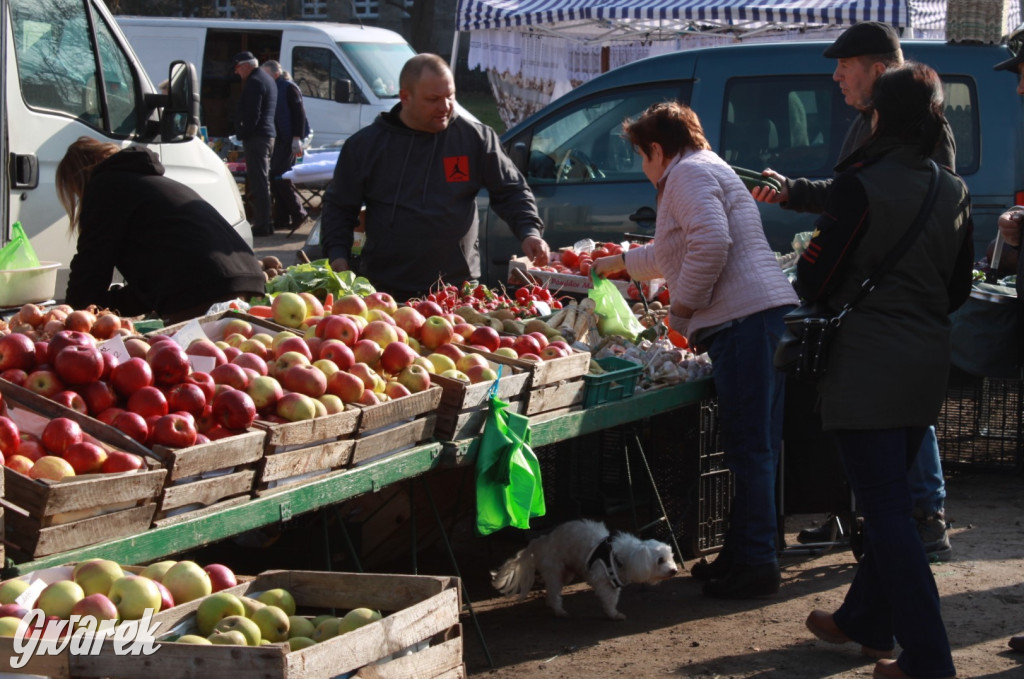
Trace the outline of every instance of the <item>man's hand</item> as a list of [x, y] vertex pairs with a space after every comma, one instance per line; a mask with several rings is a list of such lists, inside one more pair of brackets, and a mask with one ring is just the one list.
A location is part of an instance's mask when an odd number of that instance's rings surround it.
[[292, 153], [296, 155], [301, 155], [303, 152], [303, 148], [301, 139], [297, 138], [293, 138], [291, 148]]
[[674, 315], [681, 318], [687, 319], [691, 318], [694, 312], [693, 309], [678, 302], [673, 302], [670, 308], [670, 312]]
[[330, 264], [332, 271], [337, 272], [346, 271], [350, 269], [349, 264], [347, 260], [343, 258], [338, 258], [330, 262]]
[[766, 169], [762, 171], [762, 176], [775, 178], [781, 184], [782, 188], [781, 192], [777, 191], [769, 186], [759, 186], [752, 189], [751, 193], [756, 201], [768, 203], [780, 203], [788, 201], [789, 195], [788, 179], [784, 176], [770, 169]]
[[522, 247], [524, 255], [530, 259], [535, 266], [544, 266], [548, 264], [550, 255], [550, 250], [548, 245], [542, 238], [535, 236], [530, 236], [522, 241]]
[[1016, 247], [1020, 245], [1021, 235], [1022, 221], [1024, 221], [1024, 207], [1016, 206], [1000, 215], [998, 222], [998, 230], [1006, 244]]
[[602, 277], [607, 277], [608, 275], [622, 271], [626, 269], [623, 256], [619, 254], [596, 258], [598, 259], [593, 261], [591, 271]]

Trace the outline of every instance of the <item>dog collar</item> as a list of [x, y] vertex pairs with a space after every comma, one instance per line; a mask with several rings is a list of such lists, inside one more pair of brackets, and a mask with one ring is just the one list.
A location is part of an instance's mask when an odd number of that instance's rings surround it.
[[594, 547], [587, 561], [587, 567], [590, 571], [595, 564], [599, 564], [603, 567], [610, 582], [616, 589], [621, 589], [625, 586], [618, 574], [618, 569], [620, 565], [615, 558], [612, 548], [612, 536], [609, 535]]

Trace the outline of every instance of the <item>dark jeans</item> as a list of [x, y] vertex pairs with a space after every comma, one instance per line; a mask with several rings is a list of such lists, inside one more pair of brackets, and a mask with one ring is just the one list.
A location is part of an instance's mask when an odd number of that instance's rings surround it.
[[283, 228], [301, 221], [306, 217], [306, 213], [303, 209], [300, 198], [291, 180], [281, 178], [281, 175], [290, 170], [294, 162], [294, 157], [289, 138], [281, 137], [275, 144], [270, 163], [271, 190], [275, 204], [274, 219], [275, 227]]
[[269, 178], [270, 174], [270, 161], [274, 144], [274, 139], [269, 137], [253, 137], [244, 141], [243, 146], [246, 165], [246, 197], [252, 208], [252, 230], [254, 235], [270, 235], [272, 231], [270, 219], [271, 213], [271, 202]]
[[733, 474], [735, 492], [723, 552], [734, 564], [752, 566], [776, 562], [777, 513], [775, 492], [777, 471], [781, 449], [785, 378], [772, 366], [775, 348], [784, 329], [782, 316], [793, 307], [787, 306], [755, 313], [708, 338], [708, 354], [711, 359], [719, 409], [721, 441], [727, 467]]
[[836, 432], [841, 454], [859, 511], [864, 516], [864, 554], [842, 605], [834, 614], [835, 623], [853, 640], [875, 649], [893, 649], [893, 637], [903, 648], [897, 663], [907, 675], [921, 679], [931, 679], [955, 675], [947, 634], [941, 617], [939, 594], [912, 515], [911, 489], [908, 474], [927, 430], [926, 426], [873, 430], [841, 430]]

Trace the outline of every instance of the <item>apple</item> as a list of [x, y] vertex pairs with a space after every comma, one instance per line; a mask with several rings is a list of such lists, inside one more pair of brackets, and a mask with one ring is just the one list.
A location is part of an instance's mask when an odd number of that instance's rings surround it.
[[454, 336], [453, 337], [453, 341], [458, 341], [463, 343], [467, 343], [469, 337], [475, 329], [474, 325], [463, 322], [461, 323], [457, 323], [453, 325]]
[[112, 426], [138, 442], [144, 444], [148, 437], [148, 425], [145, 419], [141, 414], [129, 411], [123, 411], [115, 416], [112, 422]]
[[495, 371], [488, 366], [474, 365], [464, 371], [471, 383], [476, 384], [482, 382], [490, 382], [498, 378]]
[[202, 389], [206, 398], [207, 406], [212, 401], [216, 388], [216, 384], [211, 376], [205, 372], [192, 372], [186, 379], [186, 383], [196, 384]]
[[107, 451], [97, 444], [86, 441], [81, 441], [68, 446], [62, 457], [71, 465], [76, 475], [99, 473], [107, 457]]
[[205, 356], [215, 359], [215, 365], [221, 365], [227, 362], [227, 358], [222, 349], [215, 344], [212, 340], [204, 338], [197, 338], [191, 342], [184, 352], [190, 356]]
[[101, 473], [119, 473], [136, 471], [144, 468], [144, 463], [141, 457], [124, 451], [116, 450], [112, 450], [107, 452], [107, 458], [101, 469]]
[[303, 291], [298, 293], [303, 300], [306, 306], [306, 318], [320, 316], [324, 316], [324, 307], [320, 300], [314, 295], [312, 293]]
[[185, 448], [194, 445], [196, 441], [197, 431], [193, 420], [183, 415], [174, 413], [165, 415], [158, 419], [152, 429], [152, 443], [171, 448]]
[[396, 326], [381, 320], [373, 320], [363, 329], [360, 335], [360, 340], [371, 340], [377, 343], [383, 349], [389, 344], [398, 340], [398, 336], [396, 330]]
[[355, 364], [362, 363], [375, 368], [379, 363], [382, 352], [382, 348], [378, 343], [371, 339], [364, 338], [357, 341], [352, 347]]
[[356, 316], [365, 316], [368, 310], [368, 306], [365, 300], [357, 294], [350, 294], [339, 297], [332, 306], [331, 313], [335, 315], [342, 314], [348, 314]]
[[283, 642], [289, 638], [290, 624], [289, 615], [279, 607], [272, 605], [268, 605], [254, 612], [251, 621], [257, 625], [261, 638], [273, 643]]
[[316, 327], [315, 336], [325, 340], [338, 340], [349, 346], [355, 343], [358, 339], [361, 331], [360, 327], [352, 317], [344, 315], [332, 315], [324, 318]]
[[218, 591], [204, 598], [199, 604], [195, 614], [195, 621], [199, 633], [207, 636], [213, 632], [216, 626], [221, 620], [233, 616], [244, 616], [246, 611], [239, 597], [229, 592]]
[[280, 358], [284, 353], [291, 352], [297, 352], [303, 355], [310, 362], [313, 360], [312, 353], [308, 344], [303, 338], [296, 336], [287, 338], [277, 344], [274, 350], [274, 354], [275, 358]]
[[318, 359], [314, 361], [313, 366], [318, 369], [324, 374], [325, 378], [328, 378], [341, 369], [334, 362], [328, 359]]
[[425, 358], [432, 364], [434, 373], [440, 374], [448, 370], [456, 370], [456, 361], [444, 353], [434, 352]]
[[[80, 616], [79, 626], [95, 631], [99, 628], [101, 622], [109, 620], [116, 621], [119, 616], [117, 608], [107, 596], [105, 592], [101, 593], [97, 592], [87, 595], [72, 606], [70, 614]], [[90, 616], [94, 619], [89, 623], [86, 616]]]
[[354, 630], [382, 619], [381, 613], [367, 608], [356, 608], [351, 610], [342, 618], [339, 627], [339, 634], [343, 634]]
[[258, 646], [261, 638], [261, 632], [259, 626], [253, 621], [242, 615], [233, 615], [221, 619], [214, 627], [214, 634], [219, 633], [223, 634], [240, 633], [242, 636], [244, 644], [250, 646]]
[[482, 368], [489, 368], [490, 365], [485, 357], [480, 354], [472, 353], [468, 353], [456, 361], [456, 368], [460, 371], [468, 374], [469, 369], [474, 366], [478, 366]]
[[212, 591], [212, 585], [210, 577], [196, 562], [188, 560], [182, 560], [173, 565], [164, 575], [161, 582], [171, 593], [175, 602], [179, 605], [210, 595]]
[[61, 580], [46, 586], [40, 593], [33, 607], [42, 610], [46, 616], [54, 616], [60, 619], [68, 619], [75, 604], [86, 597], [81, 586], [71, 580]]
[[396, 375], [412, 364], [417, 355], [413, 349], [408, 345], [400, 342], [390, 342], [383, 350], [380, 359], [380, 365], [382, 369], [389, 373]]
[[393, 318], [397, 326], [406, 332], [409, 336], [418, 338], [421, 330], [426, 320], [425, 316], [413, 307], [401, 307], [395, 311]]
[[395, 380], [391, 380], [386, 382], [383, 393], [391, 400], [397, 399], [411, 394], [411, 391], [401, 383]]
[[548, 344], [548, 340], [546, 336], [541, 332], [537, 331], [533, 331], [526, 334], [528, 335], [536, 340], [541, 349], [545, 348]]
[[366, 387], [362, 379], [358, 376], [349, 372], [343, 371], [339, 371], [328, 378], [327, 385], [327, 390], [329, 394], [337, 396], [345, 403], [355, 403], [359, 401]]
[[161, 595], [161, 611], [175, 607], [173, 596], [167, 588], [160, 582], [154, 581]]
[[69, 390], [64, 390], [52, 396], [51, 400], [65, 407], [85, 415], [88, 413], [88, 408], [86, 403], [82, 396], [76, 392]]
[[542, 348], [534, 336], [527, 334], [516, 337], [511, 347], [520, 357], [527, 354], [539, 355]]
[[0, 371], [19, 369], [27, 372], [32, 370], [36, 364], [36, 353], [35, 344], [31, 338], [21, 333], [11, 333], [0, 337]]
[[249, 384], [250, 380], [248, 375], [243, 367], [233, 362], [231, 362], [216, 367], [209, 373], [215, 384], [222, 385], [227, 385], [238, 390], [246, 390]]
[[267, 361], [258, 355], [250, 352], [251, 353], [241, 353], [230, 362], [241, 367], [251, 369], [264, 376], [269, 374]]
[[317, 415], [317, 411], [314, 399], [307, 395], [295, 392], [285, 393], [277, 402], [276, 407], [276, 414], [288, 421], [294, 422], [295, 421], [314, 419]]
[[238, 334], [245, 338], [250, 338], [254, 333], [254, 328], [250, 322], [240, 318], [231, 318], [224, 323], [222, 330], [221, 336], [225, 338], [233, 334]]
[[379, 309], [385, 312], [389, 315], [393, 316], [398, 307], [396, 300], [390, 294], [383, 292], [375, 292], [366, 296], [364, 300], [368, 310]]
[[117, 415], [127, 411], [117, 406], [113, 406], [103, 410], [99, 414], [95, 415], [96, 419], [110, 426], [113, 426], [113, 422]]
[[276, 295], [271, 304], [271, 314], [273, 321], [285, 327], [292, 328], [299, 328], [308, 313], [305, 300], [296, 293], [288, 292], [281, 292]]
[[273, 351], [262, 342], [253, 338], [242, 341], [237, 347], [230, 347], [224, 352], [227, 357], [227, 351], [233, 349], [241, 355], [253, 355], [266, 361], [273, 359]]
[[17, 454], [22, 443], [21, 435], [18, 427], [16, 423], [8, 417], [0, 416], [0, 452], [5, 456]]
[[567, 357], [569, 352], [560, 347], [553, 344], [549, 344], [542, 349], [540, 355], [542, 359], [549, 360]]
[[221, 564], [209, 564], [203, 568], [205, 572], [209, 575], [213, 592], [218, 592], [238, 584], [237, 579], [233, 571], [225, 565]]
[[119, 365], [122, 359], [117, 355], [111, 352], [101, 352], [101, 356], [104, 364], [103, 370], [100, 379], [104, 381], [109, 381], [110, 376], [114, 368]]
[[320, 360], [330, 360], [341, 370], [347, 370], [356, 362], [351, 348], [340, 339], [325, 339], [320, 346], [319, 353]]
[[289, 351], [282, 354], [274, 361], [269, 365], [270, 369], [270, 374], [279, 378], [288, 369], [296, 365], [311, 365], [311, 361], [307, 355], [303, 353], [294, 351]]
[[432, 352], [449, 357], [453, 362], [456, 362], [464, 356], [466, 352], [458, 346], [449, 343], [438, 346]]
[[63, 417], [57, 417], [46, 423], [40, 438], [42, 444], [46, 450], [55, 455], [62, 455], [71, 444], [81, 442], [84, 436], [81, 427], [76, 421]]
[[280, 377], [280, 381], [284, 389], [317, 398], [326, 393], [327, 383], [327, 377], [318, 367], [306, 364], [299, 364], [288, 368]]
[[354, 375], [362, 380], [366, 389], [373, 390], [375, 383], [376, 373], [370, 366], [364, 363], [358, 362], [349, 370], [349, 373]]
[[278, 400], [284, 395], [284, 391], [279, 381], [273, 377], [261, 375], [252, 379], [245, 392], [251, 397], [258, 412], [262, 412], [274, 409]]
[[321, 622], [316, 626], [312, 638], [318, 643], [337, 636], [338, 635], [341, 622], [341, 618], [332, 617]]
[[0, 617], [0, 637], [7, 637], [11, 638], [16, 637], [22, 626], [22, 621], [19, 617], [13, 616]]
[[30, 584], [28, 580], [11, 579], [0, 584], [0, 604], [11, 604], [29, 588]]
[[81, 586], [86, 596], [97, 593], [106, 594], [114, 581], [124, 576], [124, 571], [118, 563], [109, 559], [95, 558], [79, 563], [74, 567], [71, 579]]
[[418, 365], [422, 367], [430, 373], [434, 373], [435, 369], [434, 364], [426, 357], [418, 354], [413, 363], [414, 365]]
[[433, 316], [441, 316], [445, 313], [443, 308], [440, 305], [433, 301], [427, 300], [423, 300], [416, 303], [414, 307], [418, 312], [426, 318]]
[[25, 456], [18, 454], [5, 458], [3, 465], [7, 468], [22, 474], [28, 476], [35, 461]]
[[446, 378], [460, 381], [466, 383], [470, 383], [469, 377], [464, 373], [456, 369], [454, 370], [448, 370], [441, 373], [441, 376]]
[[47, 357], [36, 356], [37, 363], [41, 363], [45, 362], [51, 365], [55, 365], [55, 360], [58, 353], [67, 346], [87, 346], [96, 347], [96, 340], [92, 336], [84, 332], [64, 329], [58, 332], [53, 335], [48, 342], [47, 353]]
[[344, 412], [345, 406], [341, 398], [333, 394], [327, 393], [317, 399], [318, 402], [324, 405], [325, 414], [335, 414]]
[[168, 402], [163, 392], [155, 386], [146, 386], [136, 391], [129, 396], [126, 405], [127, 409], [146, 418], [166, 415], [169, 411]]
[[[29, 614], [30, 611], [16, 603], [9, 603], [0, 605], [0, 618], [11, 617], [22, 619]], [[1, 633], [0, 636], [4, 636]]]
[[494, 352], [500, 345], [500, 335], [495, 329], [489, 326], [482, 326], [474, 328], [468, 338], [468, 342], [473, 345], [479, 345], [485, 347], [487, 351]]
[[150, 343], [139, 337], [129, 337], [124, 340], [125, 347], [130, 357], [144, 359], [151, 347]]
[[398, 374], [397, 381], [405, 387], [411, 393], [417, 393], [427, 389], [431, 386], [430, 373], [423, 367], [415, 364], [406, 367]]
[[231, 389], [216, 395], [212, 404], [212, 413], [215, 422], [226, 429], [233, 430], [245, 430], [251, 426], [256, 414], [256, 408], [252, 399], [246, 392], [235, 389]]
[[544, 359], [537, 354], [529, 353], [525, 353], [520, 355], [519, 356], [519, 360], [537, 363], [542, 363]]
[[166, 393], [169, 412], [185, 411], [195, 416], [201, 415], [207, 403], [206, 395], [202, 387], [192, 382], [185, 382], [172, 386]]
[[24, 386], [28, 376], [28, 374], [25, 370], [19, 369], [8, 369], [0, 372], [0, 378], [17, 385], [18, 386]]
[[503, 356], [507, 358], [518, 359], [518, 355], [515, 351], [511, 346], [502, 346], [494, 351], [495, 355], [499, 356]]
[[165, 560], [150, 564], [143, 569], [140, 575], [161, 583], [164, 574], [178, 561], [172, 560]]
[[47, 398], [51, 398], [54, 395], [65, 389], [64, 385], [54, 371], [46, 369], [37, 369], [28, 374], [25, 380], [24, 387], [31, 391]]
[[133, 357], [115, 367], [111, 372], [110, 380], [115, 392], [123, 398], [126, 398], [140, 389], [153, 384], [153, 376], [151, 367], [143, 358]]
[[292, 595], [286, 590], [282, 588], [272, 588], [261, 593], [256, 597], [259, 602], [269, 606], [276, 606], [282, 609], [289, 616], [294, 615], [296, 611], [296, 602]]
[[117, 395], [113, 387], [109, 382], [103, 381], [96, 381], [80, 386], [78, 391], [85, 403], [88, 414], [95, 416], [104, 411], [117, 405]]
[[134, 575], [126, 575], [112, 583], [108, 596], [117, 608], [120, 618], [124, 620], [136, 620], [141, 618], [147, 610], [154, 614], [160, 610], [162, 605], [162, 599], [160, 591], [155, 582], [147, 578]]
[[368, 322], [379, 321], [384, 322], [397, 329], [397, 325], [393, 317], [384, 310], [379, 308], [367, 310], [366, 318]]

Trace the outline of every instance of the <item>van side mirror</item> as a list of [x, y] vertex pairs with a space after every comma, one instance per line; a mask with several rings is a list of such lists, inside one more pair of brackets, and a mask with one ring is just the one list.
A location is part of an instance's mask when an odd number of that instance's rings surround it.
[[200, 98], [198, 88], [199, 79], [194, 65], [184, 61], [175, 61], [170, 66], [166, 97], [166, 103], [161, 116], [161, 136], [164, 141], [186, 141], [198, 135], [200, 123]]
[[354, 95], [354, 89], [352, 81], [348, 79], [335, 79], [334, 96], [335, 103], [352, 103]]
[[526, 145], [524, 142], [516, 142], [511, 148], [509, 156], [513, 163], [525, 177], [528, 173], [528, 155]]

